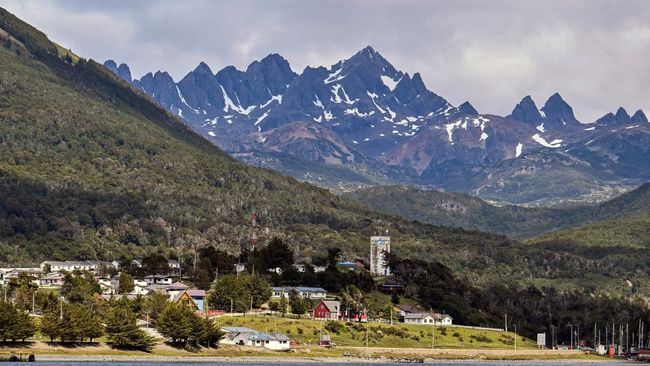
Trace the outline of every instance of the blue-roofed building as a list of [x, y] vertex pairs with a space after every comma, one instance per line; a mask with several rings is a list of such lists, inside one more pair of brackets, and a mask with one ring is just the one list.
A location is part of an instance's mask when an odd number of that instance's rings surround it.
[[284, 297], [288, 299], [290, 293], [295, 290], [301, 298], [305, 298], [321, 300], [327, 298], [327, 292], [324, 288], [316, 287], [296, 286], [298, 287], [272, 287], [272, 298], [280, 298]]

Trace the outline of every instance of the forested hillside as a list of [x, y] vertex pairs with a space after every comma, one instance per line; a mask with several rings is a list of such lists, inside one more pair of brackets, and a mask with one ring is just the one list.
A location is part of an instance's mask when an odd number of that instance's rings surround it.
[[396, 186], [374, 187], [347, 193], [345, 197], [356, 201], [378, 211], [407, 218], [425, 223], [483, 231], [506, 235], [515, 238], [528, 238], [552, 231], [599, 221], [615, 219], [642, 214], [650, 214], [650, 184], [645, 184], [638, 188], [609, 201], [594, 205], [588, 205], [569, 208], [531, 208], [511, 205], [497, 206], [467, 194], [442, 192], [433, 190], [422, 190], [410, 187]]
[[[623, 282], [625, 271], [612, 272], [609, 259], [567, 246], [560, 248], [523, 244], [499, 235], [429, 225], [376, 213], [329, 192], [264, 169], [251, 168], [230, 158], [139, 92], [93, 61], [80, 58], [49, 41], [45, 35], [0, 9], [0, 52], [0, 261], [13, 264], [32, 264], [45, 259], [113, 259], [125, 253], [135, 256], [158, 249], [190, 252], [198, 248], [213, 246], [236, 254], [255, 237], [261, 247], [275, 236], [283, 238], [295, 252], [298, 261], [309, 261], [314, 254], [324, 255], [330, 247], [339, 247], [346, 258], [367, 258], [369, 236], [388, 230], [393, 240], [392, 251], [403, 258], [417, 258], [443, 263], [464, 281], [485, 283], [506, 278], [523, 283], [551, 281], [555, 286], [600, 276], [613, 283]], [[631, 194], [602, 210], [629, 209], [634, 201], [639, 211], [646, 207]], [[621, 268], [648, 268], [647, 261], [639, 264], [635, 258], [620, 257]]]
[[[0, 260], [14, 264], [34, 263], [44, 259], [110, 259], [125, 253], [137, 255], [157, 247], [191, 250], [210, 245], [235, 253], [249, 244], [254, 235], [261, 246], [274, 236], [284, 237], [301, 259], [308, 260], [313, 252], [324, 253], [327, 247], [339, 246], [348, 257], [366, 256], [369, 235], [388, 230], [394, 238], [396, 251], [407, 255], [432, 257], [432, 253], [445, 253], [440, 257], [459, 271], [467, 264], [476, 269], [503, 257], [497, 254], [503, 246], [515, 245], [503, 237], [423, 225], [373, 213], [326, 191], [267, 170], [251, 168], [236, 161], [190, 130], [181, 122], [97, 63], [80, 59], [49, 41], [45, 35], [2, 10], [0, 14], [0, 26], [4, 31], [0, 59], [0, 183]], [[473, 248], [494, 248], [478, 252]]]

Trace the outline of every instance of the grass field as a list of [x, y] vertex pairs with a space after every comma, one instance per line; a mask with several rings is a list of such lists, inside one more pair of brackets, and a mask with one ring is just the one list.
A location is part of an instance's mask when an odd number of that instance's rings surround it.
[[[469, 348], [492, 349], [514, 349], [515, 337], [514, 333], [463, 328], [448, 326], [405, 325], [400, 323], [394, 325], [375, 323], [348, 323], [338, 322], [336, 327], [332, 325], [328, 326], [326, 322], [303, 319], [292, 319], [262, 316], [256, 317], [231, 317], [223, 316], [218, 318], [219, 326], [242, 326], [265, 332], [276, 332], [286, 334], [300, 346], [318, 345], [321, 334], [329, 334], [337, 346], [354, 347], [365, 347], [367, 338], [369, 347], [405, 348]], [[534, 348], [535, 344], [530, 340], [517, 335], [516, 340], [517, 348]]]

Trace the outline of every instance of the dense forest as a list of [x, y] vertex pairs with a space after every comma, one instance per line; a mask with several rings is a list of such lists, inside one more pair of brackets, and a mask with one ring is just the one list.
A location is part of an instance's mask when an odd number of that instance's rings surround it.
[[604, 220], [620, 219], [636, 215], [650, 215], [650, 206], [646, 204], [650, 199], [650, 184], [646, 184], [611, 200], [596, 204], [584, 204], [574, 207], [527, 207], [512, 205], [495, 205], [468, 194], [419, 189], [405, 186], [383, 186], [366, 188], [345, 194], [346, 198], [356, 201], [378, 211], [430, 224], [462, 228], [505, 235], [519, 239], [535, 237], [555, 230], [578, 226]]

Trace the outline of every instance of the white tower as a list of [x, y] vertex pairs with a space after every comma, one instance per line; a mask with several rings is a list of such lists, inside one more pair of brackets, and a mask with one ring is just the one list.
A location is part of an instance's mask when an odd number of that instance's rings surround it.
[[390, 270], [388, 266], [385, 258], [384, 253], [390, 253], [390, 236], [371, 236], [370, 241], [370, 271], [372, 275], [381, 276], [390, 275]]

